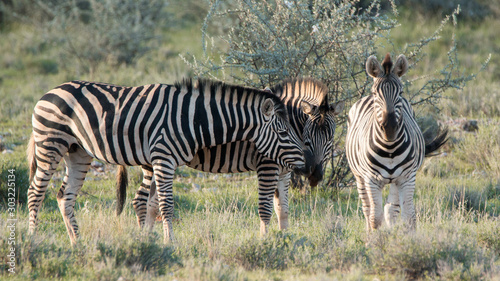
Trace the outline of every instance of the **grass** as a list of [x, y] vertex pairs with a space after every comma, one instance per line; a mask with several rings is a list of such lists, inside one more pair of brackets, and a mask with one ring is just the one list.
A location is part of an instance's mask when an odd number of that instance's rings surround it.
[[[29, 236], [26, 201], [28, 169], [25, 159], [25, 148], [31, 129], [31, 111], [37, 100], [48, 90], [63, 82], [74, 79], [93, 80], [129, 85], [163, 82], [169, 83], [189, 75], [190, 71], [176, 55], [188, 51], [197, 56], [201, 54], [199, 22], [185, 23], [173, 7], [175, 29], [162, 30], [167, 39], [157, 48], [138, 60], [134, 66], [121, 65], [114, 67], [102, 62], [91, 74], [63, 65], [55, 55], [58, 47], [49, 44], [31, 28], [21, 24], [2, 31], [0, 66], [0, 142], [13, 153], [0, 154], [0, 279], [24, 280], [30, 279], [99, 280], [277, 280], [394, 280], [411, 279], [434, 280], [498, 280], [500, 276], [500, 159], [500, 110], [498, 100], [498, 57], [493, 55], [491, 65], [462, 91], [449, 91], [442, 103], [442, 112], [424, 112], [439, 117], [451, 126], [451, 140], [445, 149], [446, 153], [426, 160], [417, 177], [415, 200], [417, 215], [417, 230], [412, 234], [401, 225], [367, 234], [358, 196], [353, 186], [334, 191], [318, 190], [305, 194], [292, 190], [290, 196], [290, 228], [279, 232], [275, 216], [267, 237], [260, 238], [257, 208], [257, 180], [254, 173], [227, 176], [205, 174], [186, 168], [177, 169], [174, 187], [175, 211], [174, 229], [177, 241], [172, 245], [163, 245], [161, 226], [157, 224], [151, 233], [139, 229], [130, 203], [141, 180], [140, 168], [129, 168], [130, 185], [127, 194], [127, 204], [121, 216], [115, 217], [114, 167], [105, 165], [103, 175], [91, 170], [75, 206], [81, 235], [78, 245], [71, 247], [56, 201], [57, 188], [61, 183], [61, 170], [51, 183], [40, 214], [40, 224], [35, 236]], [[461, 22], [457, 28], [457, 39], [461, 42], [460, 47], [464, 69], [477, 67], [488, 53], [498, 53], [497, 34], [498, 19], [492, 17], [480, 22]], [[17, 208], [16, 213], [16, 275], [8, 274], [9, 236], [9, 214], [6, 210], [8, 169], [15, 169]], [[409, 19], [392, 33], [397, 45], [413, 41], [433, 31], [440, 20], [417, 17], [411, 18], [402, 13], [401, 17]], [[428, 50], [428, 60], [414, 74], [421, 74], [436, 68], [445, 56], [448, 46], [443, 43]], [[470, 133], [461, 131], [452, 121], [460, 118], [478, 119], [479, 131]], [[204, 7], [198, 4], [192, 7], [199, 15]], [[202, 189], [195, 192], [192, 184], [198, 184]]]
[[[130, 280], [150, 278], [159, 279], [166, 277], [179, 280], [207, 279], [218, 280], [247, 278], [251, 280], [265, 279], [353, 278], [370, 279], [374, 277], [396, 280], [403, 278], [457, 279], [470, 280], [490, 279], [500, 274], [498, 257], [500, 249], [498, 216], [500, 204], [499, 183], [483, 189], [484, 181], [476, 178], [476, 183], [445, 177], [435, 186], [435, 176], [421, 174], [417, 183], [416, 206], [419, 215], [417, 232], [409, 233], [401, 226], [394, 229], [383, 229], [368, 236], [364, 230], [364, 219], [361, 214], [356, 193], [348, 190], [340, 191], [340, 196], [350, 199], [350, 209], [339, 208], [341, 202], [319, 191], [306, 195], [292, 191], [290, 228], [283, 232], [277, 230], [275, 218], [268, 237], [260, 238], [257, 211], [256, 176], [234, 176], [230, 184], [222, 184], [211, 175], [196, 180], [202, 191], [195, 192], [178, 185], [175, 190], [176, 216], [174, 227], [177, 240], [174, 245], [163, 245], [161, 225], [157, 224], [152, 234], [138, 230], [130, 203], [120, 217], [114, 217], [114, 199], [113, 180], [88, 180], [83, 190], [96, 195], [83, 195], [78, 199], [77, 215], [82, 237], [76, 247], [71, 247], [55, 201], [55, 189], [49, 193], [42, 210], [41, 224], [35, 237], [27, 236], [27, 211], [23, 208], [19, 208], [17, 229], [19, 257], [17, 279], [36, 278], [47, 278], [116, 280], [120, 277]], [[480, 198], [479, 208], [463, 205], [468, 199], [453, 203], [452, 193], [442, 186], [463, 183], [476, 188], [469, 193]], [[3, 219], [0, 228], [3, 237], [7, 237], [6, 223]], [[4, 239], [0, 248], [1, 256], [7, 256]], [[176, 182], [184, 182], [190, 179], [179, 177]], [[485, 204], [495, 207], [485, 212]]]

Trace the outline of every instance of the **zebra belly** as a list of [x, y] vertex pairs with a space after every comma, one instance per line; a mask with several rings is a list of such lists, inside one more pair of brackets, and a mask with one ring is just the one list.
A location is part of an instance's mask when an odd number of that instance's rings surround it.
[[245, 141], [238, 141], [201, 149], [197, 152], [193, 159], [187, 164], [190, 167], [204, 172], [217, 173], [236, 173], [252, 171], [256, 171], [256, 165], [259, 154], [255, 147], [254, 143]]

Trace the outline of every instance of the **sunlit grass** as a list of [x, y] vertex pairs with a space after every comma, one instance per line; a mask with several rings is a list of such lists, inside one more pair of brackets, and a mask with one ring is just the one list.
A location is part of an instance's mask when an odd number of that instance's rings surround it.
[[[420, 175], [415, 199], [418, 216], [418, 227], [414, 233], [409, 232], [401, 225], [391, 230], [384, 228], [369, 235], [365, 232], [364, 221], [358, 203], [357, 193], [346, 190], [341, 191], [341, 196], [350, 198], [350, 211], [340, 209], [336, 199], [317, 192], [305, 196], [292, 190], [290, 228], [283, 232], [277, 230], [276, 218], [273, 217], [270, 233], [264, 238], [260, 238], [255, 178], [242, 177], [229, 184], [209, 178], [179, 178], [177, 182], [191, 180], [201, 185], [201, 190], [196, 192], [179, 187], [175, 189], [176, 211], [174, 226], [176, 242], [167, 246], [163, 245], [161, 224], [156, 224], [151, 234], [139, 229], [130, 204], [132, 193], [128, 197], [128, 203], [121, 217], [114, 216], [114, 182], [107, 180], [87, 180], [83, 190], [94, 195], [83, 195], [78, 199], [77, 216], [82, 236], [76, 247], [71, 247], [61, 216], [54, 202], [56, 192], [49, 192], [41, 212], [39, 229], [34, 237], [27, 236], [27, 212], [24, 207], [19, 209], [17, 232], [21, 254], [18, 264], [18, 278], [43, 277], [62, 277], [71, 279], [88, 278], [116, 279], [120, 277], [129, 278], [170, 277], [182, 280], [198, 279], [205, 272], [208, 280], [217, 280], [223, 276], [232, 279], [236, 278], [265, 279], [276, 277], [305, 279], [326, 277], [349, 278], [356, 276], [396, 279], [415, 277], [477, 279], [492, 277], [498, 274], [500, 243], [498, 236], [499, 194], [489, 191], [488, 182], [480, 179], [455, 178], [451, 177], [438, 178]], [[494, 208], [468, 208], [459, 199], [456, 204], [450, 202], [449, 183], [466, 186], [470, 192], [476, 192]], [[3, 219], [0, 227], [2, 235], [8, 234]], [[5, 255], [6, 241], [2, 240], [1, 252]]]
[[[175, 279], [180, 280], [331, 280], [397, 280], [416, 278], [431, 280], [497, 280], [500, 275], [500, 170], [499, 115], [498, 58], [493, 55], [491, 65], [462, 91], [448, 91], [447, 98], [441, 101], [442, 112], [431, 112], [450, 124], [457, 118], [478, 118], [479, 130], [473, 133], [463, 132], [456, 126], [450, 128], [452, 137], [443, 155], [427, 159], [418, 175], [414, 199], [417, 213], [417, 230], [412, 234], [401, 225], [367, 234], [357, 192], [353, 186], [334, 192], [319, 190], [304, 194], [295, 190], [290, 191], [290, 225], [287, 231], [278, 231], [276, 215], [272, 219], [269, 234], [262, 239], [259, 234], [259, 219], [257, 211], [257, 176], [253, 173], [231, 176], [203, 174], [187, 168], [179, 168], [174, 184], [175, 214], [174, 224], [175, 244], [164, 246], [162, 227], [157, 223], [151, 233], [139, 229], [131, 203], [142, 177], [140, 167], [129, 168], [129, 183], [126, 206], [121, 216], [116, 217], [115, 168], [106, 164], [103, 175], [90, 171], [77, 201], [76, 210], [81, 237], [76, 246], [72, 248], [55, 198], [61, 183], [62, 166], [58, 171], [48, 190], [39, 216], [40, 222], [36, 235], [29, 237], [26, 201], [28, 172], [24, 149], [31, 132], [31, 115], [34, 104], [48, 90], [71, 79], [99, 81], [129, 86], [152, 83], [170, 83], [191, 75], [190, 70], [178, 56], [187, 52], [201, 56], [200, 28], [194, 24], [180, 25], [177, 30], [162, 29], [168, 39], [131, 65], [110, 66], [104, 62], [88, 73], [64, 65], [54, 56], [56, 45], [47, 45], [33, 29], [20, 25], [2, 33], [0, 43], [0, 134], [3, 143], [12, 153], [0, 154], [0, 279], [24, 280], [32, 279], [107, 280]], [[498, 52], [497, 19], [489, 18], [482, 23], [458, 24], [457, 33], [464, 70], [469, 73], [469, 67], [478, 66], [486, 54]], [[16, 169], [16, 189], [19, 194], [16, 215], [16, 275], [10, 276], [7, 271], [6, 257], [9, 252], [7, 218], [4, 202], [8, 169]], [[415, 41], [433, 32], [439, 20], [406, 17], [410, 20], [393, 31], [397, 49], [405, 42]], [[432, 71], [445, 62], [448, 46], [445, 40], [432, 48], [421, 69], [413, 70], [416, 75]], [[204, 9], [197, 5], [192, 8], [198, 13]]]

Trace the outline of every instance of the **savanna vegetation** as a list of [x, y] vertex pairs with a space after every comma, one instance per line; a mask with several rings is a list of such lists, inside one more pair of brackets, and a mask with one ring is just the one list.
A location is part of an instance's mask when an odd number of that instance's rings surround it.
[[[0, 279], [135, 280], [390, 280], [416, 279], [437, 280], [500, 280], [500, 61], [499, 16], [498, 1], [421, 1], [405, 0], [375, 4], [370, 1], [343, 2], [335, 12], [345, 16], [355, 9], [361, 17], [338, 29], [334, 17], [315, 27], [305, 15], [298, 24], [286, 27], [297, 30], [291, 40], [285, 31], [267, 45], [269, 27], [282, 17], [266, 21], [268, 13], [285, 16], [286, 8], [298, 12], [325, 1], [278, 1], [274, 3], [246, 1], [208, 2], [194, 1], [144, 1], [120, 0], [57, 1], [21, 0], [0, 3]], [[274, 83], [287, 76], [312, 76], [329, 83], [331, 99], [347, 101], [346, 111], [339, 118], [335, 152], [328, 166], [326, 179], [317, 189], [290, 190], [290, 227], [285, 231], [278, 231], [275, 218], [268, 236], [260, 238], [257, 208], [257, 179], [254, 173], [227, 175], [206, 174], [183, 167], [178, 169], [174, 186], [176, 243], [164, 246], [161, 226], [148, 233], [138, 228], [131, 202], [142, 176], [139, 168], [129, 168], [128, 203], [121, 216], [115, 217], [115, 167], [94, 161], [75, 208], [82, 238], [72, 248], [57, 205], [56, 195], [62, 179], [62, 167], [54, 176], [41, 210], [36, 236], [28, 236], [27, 200], [28, 172], [25, 152], [31, 129], [31, 113], [36, 101], [49, 89], [72, 79], [99, 81], [129, 86], [151, 83], [170, 83], [196, 74], [259, 87]], [[381, 59], [387, 51], [395, 55], [403, 53], [410, 58], [411, 67], [404, 79], [408, 96], [413, 102], [422, 127], [431, 136], [439, 124], [450, 128], [450, 139], [439, 154], [426, 160], [418, 175], [415, 196], [417, 229], [411, 233], [402, 225], [366, 234], [363, 216], [354, 183], [342, 158], [347, 109], [359, 96], [368, 94], [370, 83], [362, 69], [367, 56], [374, 53]], [[9, 209], [9, 183], [15, 184], [15, 210]], [[8, 272], [12, 246], [15, 250], [15, 274]], [[328, 18], [335, 10], [325, 10], [324, 17]], [[274, 67], [288, 57], [296, 58]], [[314, 45], [307, 44], [314, 35]]]

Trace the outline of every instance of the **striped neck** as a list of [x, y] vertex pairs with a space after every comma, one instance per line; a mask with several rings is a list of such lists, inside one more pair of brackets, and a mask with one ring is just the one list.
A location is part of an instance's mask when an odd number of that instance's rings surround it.
[[328, 88], [321, 82], [311, 78], [298, 78], [286, 80], [272, 88], [272, 92], [276, 94], [286, 106], [290, 120], [290, 124], [297, 134], [302, 137], [305, 122], [309, 118], [308, 115], [303, 112], [301, 106], [301, 102], [305, 101], [312, 105], [320, 106], [326, 98], [327, 100]]

